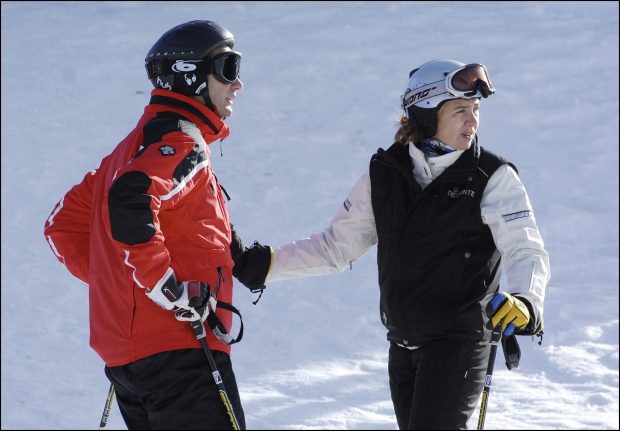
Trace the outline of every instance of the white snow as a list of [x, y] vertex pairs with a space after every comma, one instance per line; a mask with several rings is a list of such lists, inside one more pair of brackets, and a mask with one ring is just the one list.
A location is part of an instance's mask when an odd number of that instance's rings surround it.
[[[211, 145], [214, 172], [233, 198], [228, 204], [232, 219], [247, 244], [255, 240], [277, 246], [325, 229], [377, 148], [390, 146], [409, 70], [429, 60], [441, 58], [486, 63], [498, 92], [481, 103], [480, 144], [516, 163], [530, 196], [551, 260], [552, 278], [547, 290], [544, 344], [521, 337], [521, 367], [509, 372], [498, 354], [486, 422], [487, 429], [619, 429], [618, 268], [618, 117], [618, 2], [609, 2], [125, 2], [2, 2], [1, 159], [2, 286], [1, 427], [5, 429], [85, 429], [98, 427], [109, 384], [103, 373], [103, 362], [88, 346], [88, 291], [56, 259], [42, 235], [43, 224], [57, 201], [122, 140], [137, 122], [151, 90], [142, 59], [156, 39], [169, 28], [192, 19], [213, 19], [233, 31], [243, 56], [241, 76], [245, 86], [235, 101], [229, 140]], [[376, 254], [374, 248], [346, 273], [269, 285], [257, 306], [251, 305], [256, 296], [237, 284], [234, 302], [244, 316], [245, 339], [233, 348], [233, 361], [249, 429], [393, 429], [397, 427], [389, 394], [385, 331], [379, 320]], [[108, 427], [126, 428], [115, 404]], [[469, 425], [475, 429], [477, 409]]]

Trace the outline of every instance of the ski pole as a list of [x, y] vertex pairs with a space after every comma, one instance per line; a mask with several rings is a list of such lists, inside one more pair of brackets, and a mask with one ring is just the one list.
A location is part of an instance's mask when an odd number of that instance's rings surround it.
[[112, 382], [109, 389], [101, 419], [99, 429], [105, 429], [111, 412], [112, 405], [115, 395], [115, 388]]
[[205, 337], [206, 337], [206, 331], [203, 322], [200, 320], [195, 320], [190, 322], [195, 335], [200, 342], [209, 362], [214, 380], [218, 387], [220, 396], [225, 408], [233, 429], [238, 430], [240, 429], [239, 425], [224, 385], [220, 374], [218, 370], [214, 359]]
[[496, 356], [497, 348], [502, 336], [502, 326], [500, 322], [493, 330], [491, 337], [491, 347], [485, 380], [485, 383], [482, 395], [481, 404], [477, 427], [477, 430], [483, 430], [485, 418], [488, 406], [488, 401], [491, 389], [494, 364]]

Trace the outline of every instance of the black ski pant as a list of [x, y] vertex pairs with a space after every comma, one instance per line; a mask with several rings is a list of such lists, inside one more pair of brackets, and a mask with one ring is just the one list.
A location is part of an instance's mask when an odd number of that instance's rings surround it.
[[[159, 353], [122, 366], [104, 368], [109, 380], [114, 384], [119, 407], [125, 423], [130, 430], [137, 429], [145, 430], [158, 429], [233, 429], [221, 398], [205, 353], [202, 349], [183, 349]], [[211, 350], [240, 427], [245, 430], [245, 421], [235, 377], [229, 355], [221, 351]]]
[[490, 350], [489, 341], [453, 340], [445, 340], [412, 350], [406, 349], [391, 342], [388, 367], [391, 394], [399, 429], [467, 429], [466, 424], [473, 412], [483, 389]]

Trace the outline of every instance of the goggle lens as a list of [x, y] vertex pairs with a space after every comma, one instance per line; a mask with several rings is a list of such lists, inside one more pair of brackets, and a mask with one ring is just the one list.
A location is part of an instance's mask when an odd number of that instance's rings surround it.
[[232, 84], [238, 79], [240, 71], [241, 54], [234, 51], [228, 51], [216, 55], [213, 59], [213, 75], [220, 81], [227, 84]]
[[464, 67], [453, 75], [450, 81], [450, 84], [452, 88], [460, 92], [470, 92], [474, 95], [479, 90], [483, 93], [484, 97], [494, 93], [495, 89], [484, 66], [479, 64], [472, 64]]

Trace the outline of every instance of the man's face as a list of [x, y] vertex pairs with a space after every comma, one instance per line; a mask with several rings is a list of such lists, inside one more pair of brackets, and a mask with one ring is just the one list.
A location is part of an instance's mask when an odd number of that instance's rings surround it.
[[[233, 112], [232, 106], [236, 97], [236, 93], [242, 89], [243, 85], [242, 81], [238, 78], [231, 84], [226, 84], [219, 81], [211, 74], [208, 77], [208, 84], [209, 95], [212, 102], [217, 110], [217, 113], [223, 118], [227, 118], [231, 116]], [[228, 47], [223, 47], [216, 50], [213, 55], [232, 50]]]

